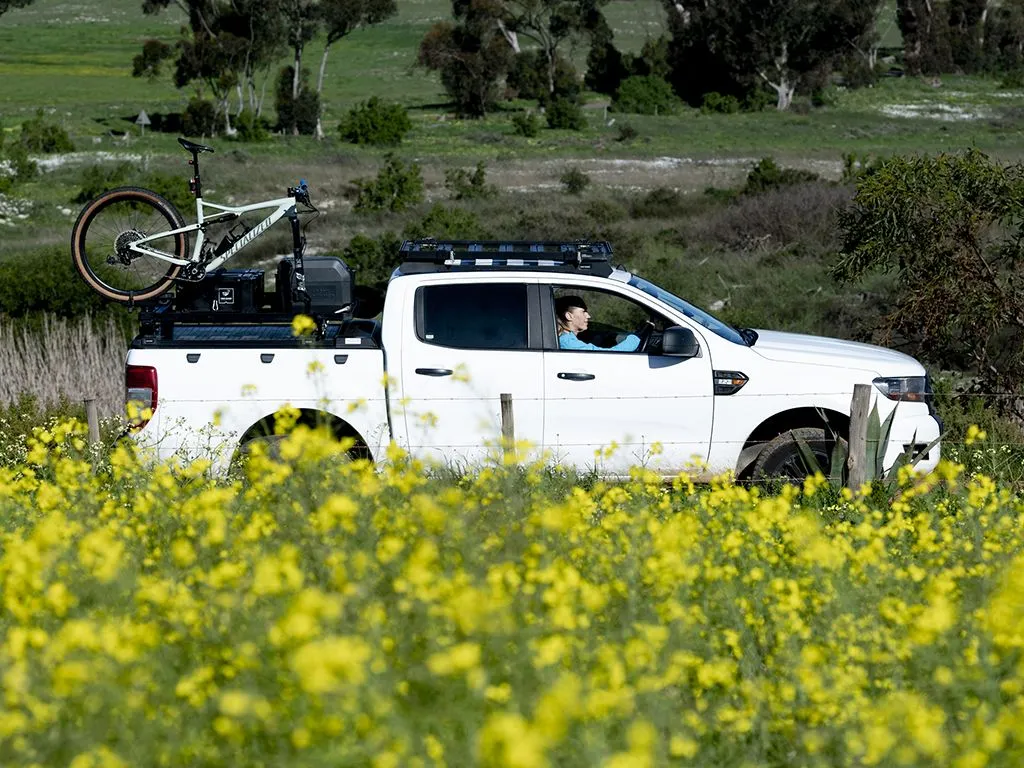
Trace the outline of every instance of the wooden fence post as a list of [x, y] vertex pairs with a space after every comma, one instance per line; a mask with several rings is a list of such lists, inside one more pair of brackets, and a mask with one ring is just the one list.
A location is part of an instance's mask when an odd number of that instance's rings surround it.
[[86, 416], [88, 427], [88, 435], [90, 444], [94, 445], [99, 443], [100, 439], [98, 413], [95, 399], [87, 397], [84, 401], [86, 412]]
[[514, 450], [515, 439], [514, 432], [514, 420], [512, 398], [510, 393], [500, 393], [501, 411], [501, 426], [503, 451], [506, 455], [510, 453]]
[[854, 491], [858, 491], [868, 479], [867, 454], [867, 429], [871, 386], [866, 384], [855, 384], [851, 405], [848, 465], [848, 487]]

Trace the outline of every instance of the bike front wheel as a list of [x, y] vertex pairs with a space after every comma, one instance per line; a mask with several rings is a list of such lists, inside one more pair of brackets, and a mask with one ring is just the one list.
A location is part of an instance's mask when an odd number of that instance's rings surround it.
[[158, 235], [144, 244], [147, 250], [181, 259], [188, 259], [188, 238], [186, 233], [159, 235], [185, 226], [184, 219], [174, 205], [155, 192], [138, 187], [124, 187], [108, 191], [87, 204], [77, 219], [72, 233], [71, 248], [74, 265], [87, 284], [108, 299], [126, 304], [154, 298], [169, 290], [182, 267], [130, 247], [139, 240]]

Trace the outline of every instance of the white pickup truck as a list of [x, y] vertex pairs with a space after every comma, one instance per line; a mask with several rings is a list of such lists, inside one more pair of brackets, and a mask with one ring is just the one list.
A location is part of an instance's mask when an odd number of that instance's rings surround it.
[[[502, 436], [502, 395], [510, 396], [514, 437], [530, 455], [608, 477], [623, 477], [633, 465], [643, 465], [667, 477], [685, 470], [700, 478], [732, 470], [739, 477], [807, 474], [797, 438], [807, 443], [827, 469], [834, 439], [847, 436], [854, 384], [869, 384], [881, 419], [896, 409], [883, 461], [889, 468], [904, 451], [925, 452], [916, 466], [927, 471], [938, 463], [940, 429], [925, 368], [910, 356], [876, 346], [799, 334], [735, 328], [640, 277], [613, 265], [611, 247], [605, 242], [514, 243], [406, 241], [376, 319], [329, 314], [312, 335], [296, 338], [289, 323], [266, 321], [258, 312], [229, 315], [222, 291], [219, 313], [151, 312], [127, 354], [126, 397], [151, 409], [152, 417], [135, 429], [135, 439], [162, 458], [207, 456], [222, 470], [248, 442], [273, 434], [275, 412], [286, 404], [299, 409], [305, 422], [330, 424], [338, 435], [354, 437], [357, 452], [381, 462], [391, 440], [416, 457], [472, 468], [492, 459]], [[567, 294], [582, 299], [593, 320], [579, 338], [600, 349], [560, 349], [554, 301]], [[605, 350], [633, 332], [642, 338], [633, 352]]]

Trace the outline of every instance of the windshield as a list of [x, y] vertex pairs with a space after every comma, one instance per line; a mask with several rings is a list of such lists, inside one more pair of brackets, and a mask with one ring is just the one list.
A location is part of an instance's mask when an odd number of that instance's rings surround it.
[[738, 330], [714, 317], [708, 313], [640, 277], [634, 275], [629, 278], [628, 284], [637, 288], [667, 304], [689, 318], [717, 335], [734, 343], [748, 346], [747, 342]]

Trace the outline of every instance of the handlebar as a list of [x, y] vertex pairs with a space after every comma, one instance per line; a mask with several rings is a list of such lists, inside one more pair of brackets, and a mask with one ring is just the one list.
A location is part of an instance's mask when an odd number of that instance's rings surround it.
[[298, 202], [302, 202], [311, 206], [309, 189], [305, 179], [300, 179], [297, 187], [289, 187], [287, 192], [288, 196], [294, 197]]

